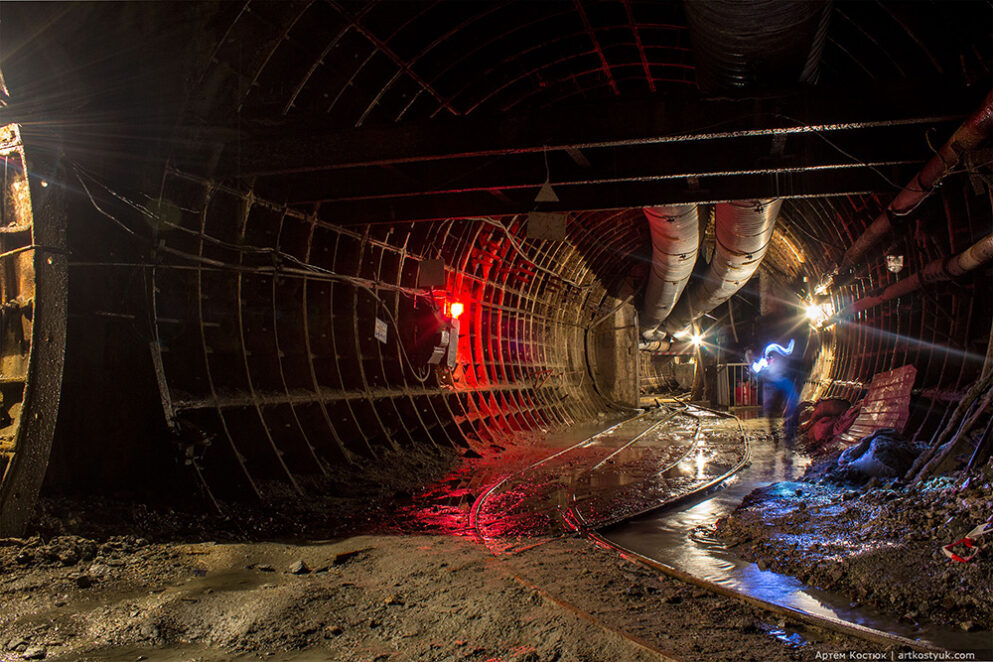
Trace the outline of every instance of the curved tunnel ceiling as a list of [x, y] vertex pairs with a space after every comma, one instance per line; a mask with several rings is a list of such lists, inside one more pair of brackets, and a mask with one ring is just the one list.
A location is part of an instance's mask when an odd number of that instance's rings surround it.
[[[211, 20], [224, 38], [213, 44], [211, 73], [205, 72], [203, 82], [222, 69], [236, 77], [226, 82], [227, 99], [212, 98], [210, 116], [223, 116], [233, 110], [246, 115], [320, 114], [337, 127], [481, 113], [505, 112], [523, 106], [542, 108], [574, 101], [695, 89], [693, 59], [682, 4], [612, 0], [599, 2], [507, 2], [486, 4], [437, 2], [373, 3], [304, 2], [230, 4]], [[981, 82], [988, 73], [988, 33], [982, 20], [990, 10], [981, 3], [837, 3], [822, 64], [822, 85], [943, 76], [965, 83]]]
[[[181, 11], [129, 4], [122, 12], [90, 4], [51, 11], [4, 63], [30, 150], [53, 152], [53, 127], [68, 158], [77, 200], [72, 308], [79, 319], [151, 318], [150, 330], [105, 330], [144, 362], [151, 339], [157, 374], [140, 388], [165, 395], [166, 416], [183, 421], [180, 446], [210, 485], [252, 490], [271, 478], [308, 490], [304, 477], [412, 444], [460, 445], [591, 418], [617, 398], [597, 381], [617, 358], [589, 326], [634, 295], [646, 271], [650, 245], [640, 205], [674, 203], [667, 191], [705, 202], [742, 197], [756, 185], [784, 187], [787, 199], [764, 267], [787, 282], [817, 281], [911, 176], [982, 98], [992, 72], [988, 3], [834, 3], [817, 89], [763, 92], [750, 99], [700, 99], [686, 18], [681, 3], [606, 0], [594, 2], [331, 2], [185, 4]], [[821, 376], [828, 394], [851, 395], [873, 373], [913, 361], [925, 376], [917, 384], [945, 394], [961, 390], [989, 333], [990, 306], [968, 281], [861, 313], [856, 324], [837, 328], [832, 363]], [[892, 239], [912, 273], [932, 260], [961, 250], [990, 230], [990, 195], [975, 195], [968, 172], [956, 174]], [[426, 258], [446, 261], [445, 295], [468, 301], [456, 371], [422, 378], [416, 320], [427, 304], [415, 285]], [[94, 465], [105, 478], [119, 476], [138, 453], [123, 439], [102, 454], [83, 449], [85, 404], [66, 406], [64, 397], [50, 482], [73, 483], [72, 462]], [[524, 218], [546, 178], [555, 186], [568, 217], [566, 242], [527, 240]], [[94, 368], [92, 329], [71, 321], [67, 376]], [[120, 269], [110, 257], [140, 257], [104, 215], [153, 240], [153, 259], [138, 269]], [[864, 278], [835, 293], [835, 308], [895, 279], [875, 255]], [[43, 102], [78, 119], [61, 127], [22, 121]], [[852, 117], [861, 112], [873, 121], [841, 130], [803, 128], [813, 118]], [[676, 115], [665, 140], [643, 145], [624, 140]], [[945, 407], [940, 398], [926, 402], [916, 424], [933, 425]], [[385, 346], [371, 335], [375, 317], [394, 317]], [[25, 63], [33, 52], [57, 73], [41, 78]], [[148, 409], [116, 399], [131, 417], [150, 416]], [[528, 127], [559, 131], [555, 150], [547, 148], [547, 135]], [[480, 149], [451, 158], [454, 144]]]

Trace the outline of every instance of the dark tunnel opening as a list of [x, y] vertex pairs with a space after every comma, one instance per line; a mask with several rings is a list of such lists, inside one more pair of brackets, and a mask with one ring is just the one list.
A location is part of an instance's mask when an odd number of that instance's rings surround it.
[[[982, 2], [761, 2], [737, 15], [736, 3], [611, 0], [564, 2], [251, 2], [240, 3], [63, 3], [5, 5], [0, 28], [5, 174], [0, 232], [4, 321], [0, 349], [0, 536], [21, 536], [91, 498], [246, 523], [259, 539], [328, 534], [355, 513], [336, 513], [328, 497], [370, 502], [416, 495], [472, 457], [499, 464], [545, 438], [604, 427], [661, 403], [688, 403], [752, 419], [769, 399], [751, 365], [769, 344], [794, 341], [798, 401], [863, 403], [844, 448], [886, 426], [928, 449], [906, 479], [981, 467], [989, 462], [993, 315], [990, 61], [990, 5]], [[496, 475], [479, 472], [466, 493], [476, 498]]]

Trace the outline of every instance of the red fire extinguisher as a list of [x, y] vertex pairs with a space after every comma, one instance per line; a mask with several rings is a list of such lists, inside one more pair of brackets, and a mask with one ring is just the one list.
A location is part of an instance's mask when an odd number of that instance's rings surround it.
[[747, 381], [738, 382], [736, 389], [736, 404], [742, 406], [751, 404], [752, 392], [751, 384]]

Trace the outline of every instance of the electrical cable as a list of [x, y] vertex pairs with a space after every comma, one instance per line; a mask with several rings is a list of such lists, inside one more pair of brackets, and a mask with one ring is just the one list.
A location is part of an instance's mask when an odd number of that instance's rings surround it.
[[634, 295], [633, 293], [619, 303], [609, 312], [592, 322], [586, 327], [586, 331], [588, 332], [603, 322], [619, 310], [633, 299]]
[[560, 274], [535, 263], [526, 253], [507, 227], [494, 219], [487, 217], [467, 217], [463, 220], [479, 221], [498, 228], [503, 232], [517, 253], [529, 264], [535, 268], [551, 276], [557, 280], [561, 281], [579, 290], [588, 290], [592, 288], [593, 284], [583, 285], [564, 277]]
[[[327, 275], [333, 280], [347, 281], [360, 287], [377, 284], [373, 280], [341, 274], [303, 261], [295, 256], [272, 247], [262, 247], [245, 244], [236, 244], [163, 219], [145, 207], [118, 194], [101, 183], [93, 180], [117, 199], [162, 225], [188, 234], [201, 240], [232, 251], [260, 255], [268, 255], [294, 264], [302, 270]], [[433, 296], [412, 288], [397, 287], [394, 289], [412, 297], [420, 297], [433, 300]], [[136, 234], [114, 217], [104, 212], [104, 215], [132, 234]], [[166, 252], [174, 252], [182, 256], [191, 256], [191, 254], [168, 248]], [[220, 261], [210, 260], [217, 266], [225, 265], [232, 266]]]
[[[415, 379], [420, 383], [425, 383], [431, 378], [430, 368], [423, 375], [415, 368], [403, 344], [399, 340], [400, 327], [386, 303], [376, 292], [373, 286], [374, 282], [355, 277], [338, 274], [325, 269], [314, 267], [313, 273], [321, 274], [331, 280], [345, 282], [369, 294], [383, 310], [394, 328], [398, 338], [397, 345], [404, 360]], [[166, 252], [187, 260], [204, 263], [219, 269], [263, 274], [280, 275], [281, 269], [277, 266], [266, 268], [231, 264], [178, 250], [166, 247]], [[302, 269], [306, 272], [311, 272], [311, 269]], [[312, 268], [314, 265], [305, 265]]]
[[86, 185], [81, 176], [81, 170], [74, 165], [73, 168], [77, 178], [88, 197], [91, 203], [98, 212], [115, 224], [121, 229], [132, 236], [138, 236], [134, 231], [111, 214], [106, 211], [97, 203], [89, 189]]
[[[74, 165], [77, 177], [95, 208], [104, 216], [133, 236], [138, 235], [118, 219], [100, 207], [83, 181], [81, 173], [126, 205], [165, 226], [192, 234], [202, 240], [234, 251], [259, 255], [268, 255], [276, 258], [272, 267], [255, 267], [216, 260], [161, 245], [158, 250], [195, 262], [208, 265], [223, 270], [272, 275], [278, 275], [286, 271], [279, 265], [280, 260], [296, 265], [298, 269], [308, 275], [318, 274], [330, 280], [344, 282], [364, 291], [371, 296], [384, 311], [399, 337], [400, 327], [391, 310], [375, 290], [376, 282], [358, 277], [345, 275], [307, 263], [292, 255], [274, 248], [231, 243], [195, 230], [190, 229], [163, 219], [145, 207], [120, 195]], [[415, 369], [405, 347], [398, 339], [397, 345], [403, 358], [415, 379], [422, 384], [430, 380], [430, 368], [423, 375]], [[421, 297], [433, 300], [433, 296], [410, 288], [396, 287], [397, 291], [413, 298]]]
[[800, 222], [793, 224], [792, 228], [798, 230], [810, 239], [820, 244], [824, 247], [833, 250], [837, 249], [837, 246], [818, 237], [804, 227]]
[[773, 116], [793, 122], [797, 125], [808, 129], [815, 135], [831, 147], [854, 162], [873, 171], [890, 186], [897, 190], [905, 188], [898, 185], [879, 169], [845, 150], [826, 137], [822, 132], [814, 128], [809, 124], [797, 119], [777, 113]]

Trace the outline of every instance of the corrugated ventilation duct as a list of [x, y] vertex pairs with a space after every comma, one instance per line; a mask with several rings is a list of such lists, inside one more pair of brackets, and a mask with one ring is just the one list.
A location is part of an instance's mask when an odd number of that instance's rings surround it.
[[730, 202], [719, 204], [716, 209], [716, 247], [707, 274], [703, 279], [693, 283], [663, 324], [663, 329], [670, 334], [685, 332], [694, 321], [713, 310], [732, 296], [751, 278], [758, 268], [765, 254], [772, 236], [782, 201], [777, 199], [766, 199]]
[[[694, 0], [684, 3], [693, 46], [698, 87], [706, 94], [727, 94], [736, 91], [816, 83], [832, 9], [832, 0]], [[653, 225], [653, 269], [643, 311], [643, 335], [646, 340], [657, 340], [658, 331], [685, 334], [693, 322], [726, 301], [743, 286], [756, 271], [764, 257], [782, 201], [768, 199], [725, 203], [717, 206], [717, 246], [706, 277], [693, 285], [681, 299], [676, 289], [677, 304], [654, 333], [644, 332], [665, 309], [667, 301], [663, 293], [656, 300], [655, 289], [662, 290], [656, 270], [659, 250]]]
[[697, 256], [699, 244], [699, 219], [696, 205], [674, 205], [658, 207], [646, 207], [643, 211], [649, 223], [653, 247], [652, 264], [640, 318], [640, 325], [643, 338], [650, 340], [656, 336], [658, 326], [671, 313], [690, 278]]

